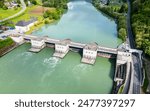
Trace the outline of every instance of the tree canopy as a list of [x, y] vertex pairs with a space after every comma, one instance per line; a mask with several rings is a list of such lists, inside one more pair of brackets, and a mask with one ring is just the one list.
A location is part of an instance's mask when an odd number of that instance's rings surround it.
[[69, 0], [42, 0], [43, 6], [50, 7], [60, 8], [67, 9], [67, 4]]
[[144, 50], [145, 53], [150, 56], [150, 0], [132, 0], [132, 22], [133, 32], [135, 36], [135, 39], [137, 47]]

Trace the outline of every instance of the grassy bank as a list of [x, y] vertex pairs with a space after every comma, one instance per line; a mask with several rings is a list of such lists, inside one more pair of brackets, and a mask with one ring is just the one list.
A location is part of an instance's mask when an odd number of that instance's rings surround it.
[[[39, 29], [40, 28], [45, 25], [45, 21], [47, 21], [46, 19], [41, 19], [43, 20], [39, 20], [38, 23], [34, 24], [35, 25], [31, 27], [29, 31], [26, 32], [26, 34], [30, 34], [34, 31]], [[49, 23], [51, 23], [55, 21], [53, 20], [48, 20], [48, 24]]]
[[8, 38], [4, 40], [0, 40], [0, 51], [3, 47], [4, 48], [13, 44], [15, 42], [10, 38]]
[[8, 38], [4, 40], [0, 40], [0, 56], [1, 56], [11, 48], [14, 46], [15, 46], [15, 42], [10, 38]]

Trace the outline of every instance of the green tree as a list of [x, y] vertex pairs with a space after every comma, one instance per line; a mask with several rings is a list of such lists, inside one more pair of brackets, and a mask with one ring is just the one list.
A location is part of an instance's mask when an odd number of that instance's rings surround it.
[[118, 36], [124, 41], [125, 41], [127, 33], [126, 34], [126, 29], [122, 28], [120, 30], [119, 28]]
[[119, 12], [122, 13], [127, 13], [128, 9], [128, 7], [126, 3], [124, 3], [121, 7]]

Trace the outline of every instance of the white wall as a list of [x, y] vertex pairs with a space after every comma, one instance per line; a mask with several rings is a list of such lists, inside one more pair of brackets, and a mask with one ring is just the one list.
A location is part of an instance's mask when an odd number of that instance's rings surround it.
[[31, 40], [31, 44], [33, 48], [34, 47], [40, 48], [45, 44], [44, 40], [39, 41], [35, 40]]
[[16, 30], [21, 33], [23, 33], [29, 31], [29, 27], [27, 26], [21, 27], [23, 26], [15, 26]]
[[87, 50], [88, 49], [83, 49], [83, 57], [95, 59], [97, 56], [97, 51]]
[[21, 33], [22, 33], [26, 32], [30, 30], [30, 26], [31, 27], [36, 23], [39, 21], [35, 21], [35, 22], [23, 27], [24, 26], [15, 26], [16, 30]]
[[64, 53], [69, 50], [69, 46], [68, 45], [64, 46], [63, 45], [55, 44], [55, 51], [56, 51]]
[[28, 25], [29, 29], [31, 27], [36, 23], [38, 22], [36, 21]]

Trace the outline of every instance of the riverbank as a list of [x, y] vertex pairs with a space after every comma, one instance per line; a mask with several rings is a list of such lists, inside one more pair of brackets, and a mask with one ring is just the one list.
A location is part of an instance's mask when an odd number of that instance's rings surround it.
[[6, 54], [12, 50], [17, 47], [17, 44], [10, 38], [8, 38], [4, 40], [0, 40], [0, 57]]
[[96, 0], [92, 0], [92, 4], [100, 11], [106, 14], [115, 20], [117, 24], [118, 37], [122, 39], [124, 41], [126, 40], [127, 34], [126, 18], [127, 8], [126, 3], [123, 3], [119, 5], [116, 5], [112, 3], [112, 4], [110, 3], [105, 5], [101, 3], [102, 2]]
[[[31, 33], [39, 29], [43, 26], [45, 25], [45, 23], [46, 19], [42, 19], [44, 20], [40, 20], [35, 24], [31, 27], [29, 28], [31, 29], [24, 34], [33, 34]], [[55, 21], [53, 20], [49, 20], [49, 23], [53, 23]]]
[[[62, 11], [62, 10], [57, 9], [53, 8], [46, 8], [49, 10], [47, 10], [43, 13], [41, 17], [38, 18], [38, 22], [35, 24], [33, 25], [35, 26], [30, 27], [30, 30], [25, 33], [28, 34], [33, 34], [31, 33], [39, 29], [43, 26], [47, 24], [50, 24], [55, 22], [59, 20], [61, 17], [67, 10]], [[48, 17], [44, 17], [44, 14], [48, 15], [46, 16]], [[49, 12], [51, 13], [46, 13]]]

